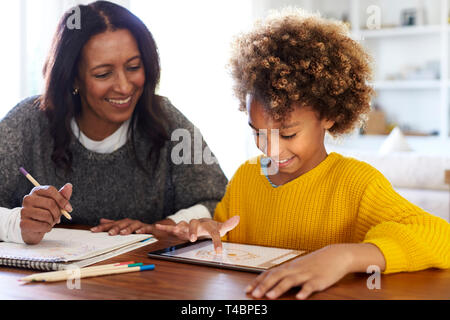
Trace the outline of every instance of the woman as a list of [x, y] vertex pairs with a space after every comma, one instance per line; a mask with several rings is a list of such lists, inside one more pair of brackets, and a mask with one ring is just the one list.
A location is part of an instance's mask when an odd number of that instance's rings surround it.
[[[29, 98], [18, 104], [0, 123], [0, 240], [36, 244], [61, 220], [61, 208], [70, 211], [75, 224], [99, 225], [91, 230], [95, 232], [106, 231], [110, 234], [151, 233], [155, 222], [163, 224], [174, 224], [180, 221], [209, 216], [224, 193], [227, 180], [217, 163], [209, 164], [187, 161], [180, 165], [175, 164], [172, 150], [179, 142], [170, 140], [171, 132], [183, 128], [193, 139], [195, 128], [167, 99], [156, 95], [155, 90], [159, 80], [160, 68], [156, 45], [151, 34], [142, 22], [125, 8], [106, 1], [98, 1], [86, 6], [79, 6], [81, 28], [69, 28], [67, 22], [74, 11], [68, 11], [61, 19], [44, 68], [45, 88], [42, 96]], [[18, 171], [23, 166], [37, 181], [46, 186], [30, 189], [30, 184]], [[208, 147], [202, 138], [202, 150]], [[186, 146], [194, 145], [187, 140]]]

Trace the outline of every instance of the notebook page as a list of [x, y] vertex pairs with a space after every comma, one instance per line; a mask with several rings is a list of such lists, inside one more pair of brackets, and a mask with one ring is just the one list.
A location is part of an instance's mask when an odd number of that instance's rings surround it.
[[108, 259], [128, 252], [150, 244], [158, 241], [154, 236], [152, 238], [128, 245], [122, 247], [118, 249], [111, 251], [89, 258], [67, 264], [61, 265], [61, 270], [67, 269], [80, 268], [88, 266]]
[[0, 258], [6, 258], [39, 261], [60, 262], [68, 262], [86, 259], [101, 254], [147, 239], [152, 235], [137, 235], [135, 234], [123, 236], [109, 236], [107, 232], [97, 233], [90, 232], [92, 231], [56, 228], [45, 235], [44, 239], [38, 245], [31, 245], [0, 242]]

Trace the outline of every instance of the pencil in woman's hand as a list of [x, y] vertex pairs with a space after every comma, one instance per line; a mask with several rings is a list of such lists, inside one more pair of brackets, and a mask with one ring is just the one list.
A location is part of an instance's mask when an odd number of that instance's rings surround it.
[[[39, 187], [41, 185], [22, 167], [21, 166], [20, 171], [35, 187]], [[61, 208], [61, 212], [67, 219], [72, 220], [72, 218], [68, 212], [66, 210], [62, 209]]]

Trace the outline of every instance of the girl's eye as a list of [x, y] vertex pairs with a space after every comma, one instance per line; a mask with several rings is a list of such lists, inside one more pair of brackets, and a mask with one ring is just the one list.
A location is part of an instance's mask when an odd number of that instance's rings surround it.
[[262, 134], [264, 137], [265, 133], [256, 131], [253, 131], [253, 134], [257, 137], [261, 136]]
[[283, 139], [287, 139], [286, 140], [294, 138], [296, 135], [297, 134], [292, 134], [294, 135], [286, 136], [281, 135], [282, 140]]

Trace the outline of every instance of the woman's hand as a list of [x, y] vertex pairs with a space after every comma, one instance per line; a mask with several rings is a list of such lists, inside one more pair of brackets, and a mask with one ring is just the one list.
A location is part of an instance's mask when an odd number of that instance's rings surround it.
[[304, 256], [298, 258], [267, 271], [258, 276], [246, 289], [246, 293], [251, 293], [254, 298], [261, 298], [265, 295], [268, 299], [276, 299], [291, 288], [298, 286], [303, 286], [296, 296], [297, 299], [305, 299], [314, 292], [324, 290], [334, 284], [351, 271], [352, 261], [352, 256], [351, 252], [345, 244], [341, 244], [328, 246]]
[[20, 223], [22, 238], [26, 244], [35, 244], [39, 243], [47, 232], [51, 231], [54, 226], [60, 222], [62, 208], [71, 213], [73, 210], [69, 202], [73, 188], [71, 184], [67, 184], [58, 191], [54, 186], [42, 186], [33, 188], [29, 195], [25, 196], [23, 199], [21, 213], [21, 223]]
[[115, 220], [105, 219], [102, 218], [99, 225], [90, 229], [91, 231], [96, 233], [99, 232], [108, 232], [109, 235], [114, 236], [119, 234], [122, 235], [128, 235], [133, 233], [140, 234], [151, 234], [153, 231], [153, 225], [144, 223], [138, 220], [133, 220], [128, 218], [116, 221]]
[[240, 218], [239, 216], [233, 216], [233, 217], [222, 223], [209, 218], [193, 219], [188, 223], [183, 221], [174, 226], [156, 224], [155, 227], [159, 230], [167, 232], [183, 240], [188, 240], [194, 243], [200, 237], [207, 236], [211, 237], [216, 253], [222, 253], [222, 246], [221, 237], [233, 229], [238, 225]]

